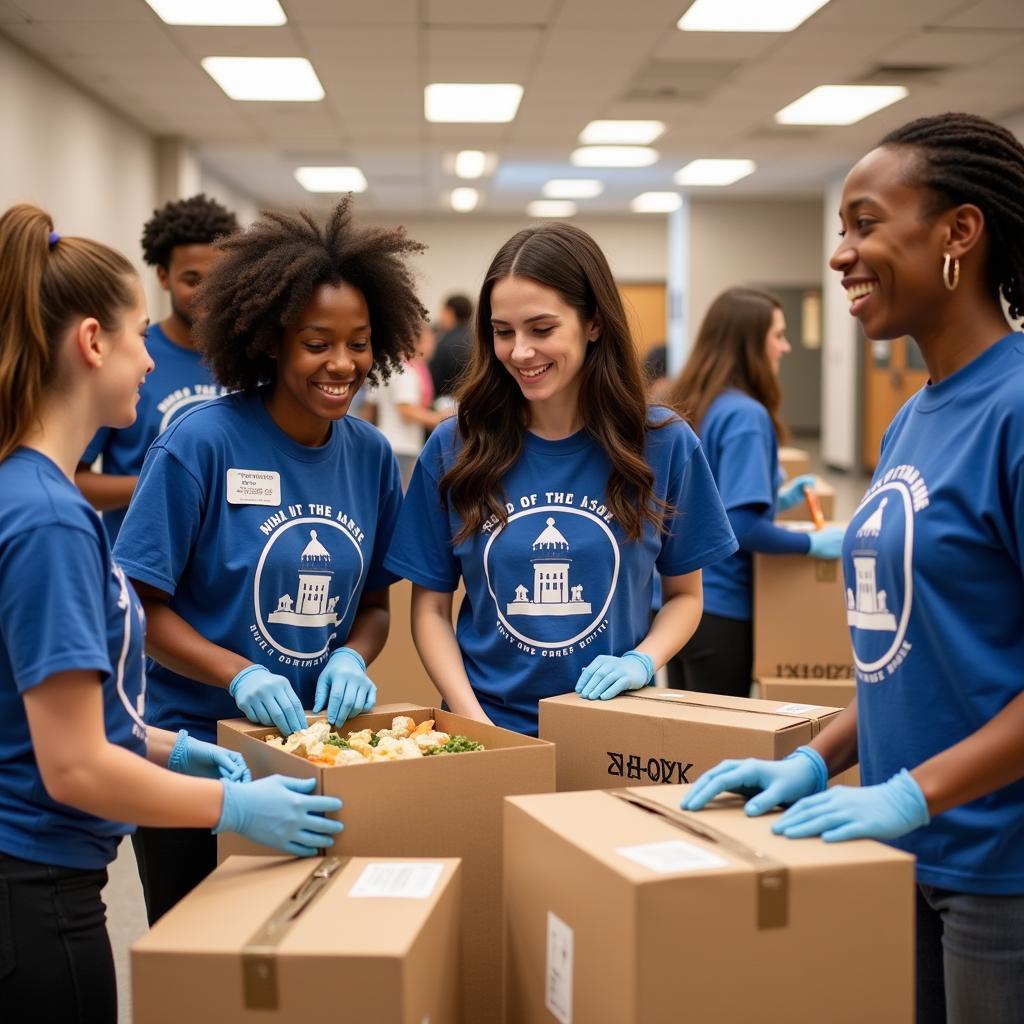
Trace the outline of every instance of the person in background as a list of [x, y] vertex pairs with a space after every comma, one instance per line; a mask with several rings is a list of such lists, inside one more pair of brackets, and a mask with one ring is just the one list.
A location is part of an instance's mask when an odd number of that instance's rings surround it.
[[643, 365], [646, 389], [650, 403], [662, 404], [666, 401], [671, 382], [667, 370], [667, 347], [666, 343], [660, 343], [649, 350], [645, 356]]
[[[539, 699], [576, 690], [585, 699], [604, 699], [649, 685], [658, 667], [687, 641], [701, 614], [701, 568], [735, 550], [734, 540], [699, 443], [689, 427], [666, 409], [651, 410], [645, 401], [640, 364], [608, 262], [592, 238], [573, 226], [556, 222], [516, 233], [497, 253], [486, 275], [478, 306], [476, 336], [470, 367], [458, 390], [458, 415], [435, 429], [418, 461], [385, 565], [413, 582], [412, 634], [426, 669], [454, 713], [529, 734], [537, 734]], [[654, 576], [661, 573], [664, 603], [652, 624], [650, 614]], [[462, 577], [466, 592], [455, 631], [451, 624], [453, 594]]]
[[471, 300], [464, 295], [454, 294], [445, 299], [439, 319], [437, 348], [429, 364], [434, 387], [435, 398], [444, 400], [443, 404], [450, 404], [454, 394], [457, 380], [469, 362], [473, 346], [471, 324], [473, 308]]
[[71, 482], [85, 445], [100, 427], [127, 429], [135, 418], [140, 388], [154, 364], [143, 343], [148, 323], [144, 294], [134, 269], [122, 254], [85, 238], [59, 236], [45, 211], [21, 204], [0, 215], [0, 764], [0, 1013], [5, 1021], [60, 1021], [66, 1024], [113, 1024], [118, 1019], [115, 974], [101, 893], [120, 840], [134, 825], [237, 832], [291, 854], [311, 855], [330, 844], [342, 825], [321, 815], [340, 808], [339, 800], [309, 795], [314, 781], [272, 777], [253, 783], [241, 754], [146, 724], [146, 682], [142, 652], [145, 621], [138, 598], [111, 554], [99, 517]]
[[[242, 714], [285, 735], [306, 726], [305, 707], [335, 723], [372, 709], [377, 694], [366, 668], [385, 643], [389, 622], [388, 587], [396, 578], [381, 565], [402, 502], [398, 467], [385, 438], [365, 421], [346, 415], [352, 397], [367, 379], [384, 378], [411, 352], [423, 315], [405, 259], [422, 248], [399, 230], [356, 226], [346, 198], [322, 227], [307, 215], [265, 214], [255, 225], [220, 242], [223, 254], [202, 289], [199, 343], [217, 381], [232, 393], [187, 412], [153, 443], [114, 550], [138, 590], [148, 615], [152, 722], [168, 729], [186, 728], [204, 740], [213, 739], [217, 721]], [[153, 921], [214, 869], [216, 849], [205, 831], [144, 828], [134, 836], [149, 917]]]
[[[93, 506], [104, 513], [102, 518], [111, 544], [115, 541], [136, 484], [149, 444], [181, 414], [196, 404], [224, 393], [201, 360], [193, 333], [197, 312], [195, 294], [219, 257], [214, 242], [238, 230], [237, 218], [219, 203], [201, 193], [188, 199], [169, 202], [155, 212], [143, 229], [142, 244], [145, 261], [155, 267], [160, 285], [169, 294], [171, 313], [158, 324], [151, 324], [147, 332], [147, 347], [157, 366], [141, 392], [135, 423], [123, 429], [101, 428], [86, 449], [75, 476], [75, 483]], [[90, 468], [102, 456], [102, 471]]]
[[774, 525], [776, 512], [804, 500], [804, 488], [814, 484], [814, 476], [802, 475], [779, 489], [778, 441], [785, 431], [779, 417], [781, 394], [778, 379], [780, 360], [790, 351], [780, 302], [770, 294], [747, 288], [729, 288], [714, 299], [703, 320], [686, 366], [669, 391], [670, 404], [697, 430], [740, 548], [733, 556], [709, 567], [704, 574], [704, 615], [694, 637], [669, 665], [669, 684], [677, 689], [749, 697], [753, 660], [752, 596], [753, 554], [803, 554], [825, 559], [837, 559], [844, 532], [836, 526], [812, 533], [793, 532]]
[[[845, 535], [843, 562], [857, 689], [857, 699], [809, 744], [782, 761], [726, 761], [704, 774], [683, 803], [693, 811], [724, 790], [746, 793], [748, 815], [791, 804], [771, 828], [790, 839], [821, 835], [827, 843], [860, 838], [880, 839], [915, 856], [917, 881], [917, 1018], [920, 1024], [998, 1024], [1024, 1020], [1024, 336], [1006, 323], [1024, 317], [1024, 147], [1010, 131], [975, 115], [951, 113], [915, 120], [891, 132], [851, 170], [844, 184], [840, 212], [841, 238], [831, 260], [867, 339], [913, 336], [928, 366], [929, 381], [899, 412], [884, 435], [875, 476]], [[859, 761], [863, 786], [826, 789], [827, 779]]]

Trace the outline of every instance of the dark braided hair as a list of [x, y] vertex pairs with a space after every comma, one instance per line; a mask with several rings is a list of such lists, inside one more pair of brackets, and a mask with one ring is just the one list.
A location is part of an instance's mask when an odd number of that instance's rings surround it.
[[169, 202], [155, 212], [144, 227], [141, 242], [146, 263], [152, 266], [169, 267], [172, 251], [175, 246], [198, 244], [212, 244], [218, 239], [236, 232], [239, 226], [235, 215], [218, 202], [201, 193], [186, 199]]
[[926, 209], [926, 216], [931, 217], [953, 206], [965, 203], [981, 208], [989, 235], [987, 271], [993, 291], [1001, 290], [1013, 319], [1024, 317], [1024, 147], [1010, 131], [980, 116], [963, 113], [947, 113], [917, 119], [891, 132], [882, 139], [880, 145], [910, 147], [920, 151], [921, 155], [912, 185], [928, 189], [933, 199]]
[[197, 325], [199, 344], [216, 379], [225, 387], [249, 392], [276, 378], [276, 362], [271, 358], [286, 326], [296, 322], [318, 286], [346, 283], [362, 292], [369, 309], [372, 333], [373, 366], [368, 378], [372, 385], [388, 378], [404, 357], [412, 358], [426, 312], [418, 298], [406, 259], [426, 247], [408, 238], [403, 227], [388, 229], [353, 225], [350, 196], [340, 201], [323, 228], [305, 211], [296, 216], [269, 210], [247, 230], [222, 240], [217, 246], [224, 255], [204, 281], [197, 299], [206, 312]]

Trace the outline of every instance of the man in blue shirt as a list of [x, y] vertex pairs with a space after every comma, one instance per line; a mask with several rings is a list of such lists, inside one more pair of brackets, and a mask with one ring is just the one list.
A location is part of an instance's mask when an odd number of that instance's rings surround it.
[[[76, 474], [76, 484], [93, 506], [104, 513], [103, 520], [112, 546], [134, 491], [146, 452], [155, 438], [179, 415], [199, 403], [225, 393], [202, 362], [192, 335], [196, 312], [195, 293], [219, 257], [214, 242], [238, 229], [236, 217], [219, 203], [202, 194], [165, 204], [145, 225], [142, 240], [145, 261], [156, 268], [160, 286], [170, 294], [171, 314], [147, 330], [147, 346], [156, 366], [140, 393], [135, 423], [126, 429], [101, 428], [87, 448]], [[90, 468], [102, 454], [102, 469], [97, 473]]]

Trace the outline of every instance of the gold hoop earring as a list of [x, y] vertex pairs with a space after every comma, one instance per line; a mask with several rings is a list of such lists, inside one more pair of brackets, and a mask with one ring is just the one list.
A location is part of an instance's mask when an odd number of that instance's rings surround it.
[[[948, 291], [952, 291], [956, 289], [959, 283], [960, 267], [958, 258], [952, 258], [949, 253], [945, 254], [942, 275], [944, 284]], [[950, 265], [951, 259], [953, 264], [952, 277], [950, 274]]]

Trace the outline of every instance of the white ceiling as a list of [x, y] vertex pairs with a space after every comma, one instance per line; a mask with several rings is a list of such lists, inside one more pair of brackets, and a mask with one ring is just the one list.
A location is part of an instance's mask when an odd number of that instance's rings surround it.
[[[696, 190], [719, 198], [818, 194], [822, 183], [852, 162], [887, 130], [915, 116], [957, 108], [1008, 120], [1024, 111], [1024, 0], [833, 0], [791, 34], [680, 33], [674, 26], [690, 0], [283, 0], [289, 24], [276, 28], [168, 27], [140, 0], [0, 0], [0, 31], [154, 135], [184, 137], [211, 170], [260, 202], [278, 205], [317, 203], [291, 177], [298, 164], [357, 164], [370, 182], [361, 206], [403, 213], [442, 212], [454, 179], [444, 171], [444, 155], [465, 147], [496, 151], [500, 162], [495, 177], [484, 180], [481, 213], [520, 213], [551, 177], [601, 177], [605, 194], [579, 203], [581, 212], [625, 213], [630, 198], [644, 190], [672, 189], [672, 172], [695, 157], [747, 157], [758, 161], [758, 171], [731, 188]], [[240, 103], [229, 100], [199, 66], [200, 58], [213, 55], [308, 56], [328, 94], [318, 103]], [[815, 85], [867, 82], [908, 85], [910, 97], [854, 126], [836, 128], [784, 128], [774, 125], [773, 113]], [[568, 157], [584, 124], [597, 118], [658, 118], [670, 127], [656, 144], [662, 159], [651, 168], [611, 171], [573, 168]], [[431, 125], [423, 119], [423, 87], [431, 82], [521, 82], [526, 92], [516, 120], [509, 125]]]

